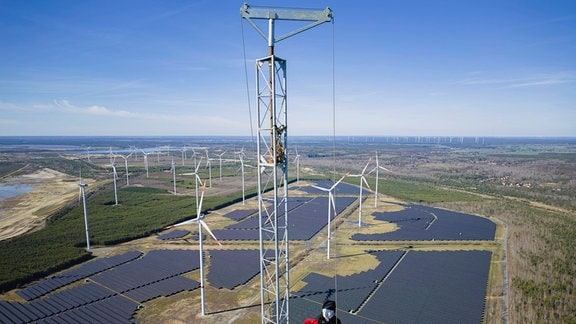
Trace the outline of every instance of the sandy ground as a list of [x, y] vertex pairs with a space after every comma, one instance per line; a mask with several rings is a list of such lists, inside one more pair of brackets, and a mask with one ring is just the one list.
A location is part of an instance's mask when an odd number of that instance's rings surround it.
[[52, 169], [44, 168], [33, 173], [4, 179], [12, 184], [23, 184], [30, 185], [33, 189], [29, 192], [0, 201], [0, 240], [5, 240], [18, 235], [44, 227], [46, 218], [54, 211], [61, 207], [68, 201], [69, 201], [79, 194], [78, 179]]

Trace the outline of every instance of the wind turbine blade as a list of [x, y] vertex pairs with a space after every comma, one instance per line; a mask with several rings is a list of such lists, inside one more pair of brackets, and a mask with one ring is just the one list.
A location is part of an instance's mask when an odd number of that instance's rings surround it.
[[175, 224], [164, 227], [163, 229], [170, 229], [172, 228], [181, 226], [186, 225], [192, 224], [197, 222], [199, 220], [196, 218], [194, 219], [193, 219], [185, 221]]
[[200, 185], [200, 186], [204, 186], [204, 184], [201, 179], [197, 174], [193, 174], [195, 175], [197, 180]]
[[208, 226], [203, 220], [199, 220], [200, 223], [203, 227], [212, 237], [219, 245], [221, 248], [222, 246], [222, 245], [213, 233]]
[[334, 195], [330, 195], [330, 198], [329, 196], [330, 201], [329, 203], [331, 202], [332, 204], [334, 216], [333, 217], [334, 219], [337, 215], [337, 213], [335, 203]]
[[371, 157], [368, 162], [364, 168], [361, 173], [363, 175], [365, 172], [367, 168], [371, 162]]
[[198, 207], [197, 214], [198, 219], [200, 219], [201, 212], [202, 208], [202, 204], [205, 191], [205, 184], [202, 184], [201, 191], [201, 195]]
[[203, 157], [204, 156], [200, 156], [200, 160], [199, 160], [197, 165], [196, 166], [195, 173], [198, 173], [198, 171], [200, 167]]
[[343, 179], [348, 175], [344, 175], [341, 179], [340, 177], [340, 181], [339, 179], [329, 190], [333, 190], [342, 180], [343, 182]]
[[371, 189], [365, 177], [363, 175], [361, 178], [361, 182], [362, 180], [365, 184], [367, 188]]
[[381, 169], [388, 172], [392, 173], [394, 172], [384, 167], [380, 166], [380, 170]]
[[329, 189], [323, 188], [318, 186], [312, 185], [310, 186], [313, 187], [313, 188], [318, 189], [322, 191], [328, 192], [331, 190]]

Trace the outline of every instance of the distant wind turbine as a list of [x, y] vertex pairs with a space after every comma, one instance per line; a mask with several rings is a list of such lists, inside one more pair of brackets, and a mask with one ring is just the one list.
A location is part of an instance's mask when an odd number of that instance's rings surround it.
[[373, 173], [371, 172], [376, 171], [376, 176], [375, 193], [375, 197], [374, 206], [376, 209], [378, 202], [378, 196], [379, 176], [379, 170], [381, 169], [390, 173], [393, 172], [388, 169], [379, 165], [378, 154], [378, 152], [376, 152], [376, 165], [374, 169], [369, 172], [369, 173]]
[[296, 165], [296, 172], [297, 184], [299, 184], [300, 172], [300, 156], [298, 152], [297, 147], [296, 148], [296, 158], [295, 156], [294, 162]]
[[212, 185], [212, 177], [211, 162], [209, 156], [208, 150], [205, 150], [206, 154], [207, 162], [206, 161], [206, 166], [209, 170], [209, 186], [211, 189]]
[[359, 215], [358, 226], [361, 227], [362, 217], [362, 203], [363, 195], [362, 197], [363, 191], [363, 184], [366, 184], [367, 188], [370, 188], [368, 183], [364, 175], [365, 175], [366, 170], [371, 161], [371, 157], [368, 162], [360, 174], [352, 175], [349, 176], [352, 177], [359, 177], [360, 179], [359, 203]]
[[142, 152], [144, 159], [144, 164], [146, 172], [146, 176], [147, 178], [149, 177], [149, 173], [148, 158], [148, 154], [151, 154], [146, 152], [142, 150], [141, 152]]
[[87, 247], [88, 252], [90, 249], [89, 229], [88, 224], [88, 217], [86, 201], [86, 197], [85, 188], [89, 185], [82, 183], [82, 177], [80, 172], [80, 181], [79, 186], [82, 194], [83, 204], [83, 208], [85, 224], [86, 241]]
[[137, 152], [137, 147], [135, 145], [131, 145], [130, 147], [131, 155], [134, 154], [134, 160], [137, 161], [138, 161]]
[[225, 151], [220, 154], [218, 154], [219, 158], [219, 173], [220, 183], [222, 180], [222, 156], [227, 152]]
[[191, 149], [193, 153], [192, 157], [194, 158], [194, 165], [196, 166], [197, 164], [197, 160], [196, 156], [197, 154], [195, 150], [193, 149], [195, 148], [191, 148]]
[[171, 169], [173, 176], [173, 193], [176, 194], [176, 167], [174, 161], [174, 160], [172, 157]]
[[331, 230], [331, 212], [333, 208], [334, 214], [334, 219], [337, 215], [335, 201], [333, 193], [334, 190], [337, 186], [346, 176], [345, 174], [342, 178], [335, 183], [329, 188], [325, 188], [313, 185], [312, 187], [328, 193], [328, 209], [327, 216], [328, 214], [327, 231], [327, 259], [330, 259], [330, 252]]
[[116, 154], [116, 156], [118, 156], [124, 159], [125, 163], [126, 177], [126, 185], [129, 186], [129, 175], [128, 166], [128, 162], [127, 162], [129, 157], [130, 157], [132, 153], [128, 154], [130, 155], [123, 156], [125, 155]]
[[245, 205], [245, 169], [244, 162], [242, 156], [242, 154], [238, 154], [239, 160], [241, 164], [241, 168], [240, 166], [241, 171], [241, 175], [242, 179], [241, 178], [242, 190], [242, 204]]
[[114, 191], [115, 201], [115, 205], [118, 205], [117, 190], [117, 174], [116, 169], [114, 164], [111, 165], [111, 166], [113, 170], [113, 175]]
[[187, 148], [185, 147], [184, 146], [181, 150], [182, 160], [182, 166], [186, 165], [185, 164], [185, 160], [187, 156], [186, 155]]

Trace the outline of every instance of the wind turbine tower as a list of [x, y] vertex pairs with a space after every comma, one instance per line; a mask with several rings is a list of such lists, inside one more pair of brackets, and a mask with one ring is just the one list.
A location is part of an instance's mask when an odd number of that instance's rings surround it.
[[85, 189], [88, 185], [80, 181], [79, 186], [81, 190], [82, 194], [83, 204], [83, 210], [84, 214], [85, 226], [86, 242], [87, 246], [86, 248], [89, 252], [90, 248], [89, 229], [88, 224], [88, 216], [86, 202], [86, 196]]
[[[255, 7], [244, 4], [240, 9], [241, 16], [268, 42], [268, 56], [256, 60], [256, 82], [258, 118], [257, 123], [258, 196], [259, 208], [261, 302], [261, 323], [287, 323], [289, 319], [289, 287], [288, 200], [287, 117], [286, 61], [276, 56], [274, 52], [275, 44], [283, 40], [324, 23], [333, 21], [330, 7], [323, 10]], [[282, 20], [303, 22], [307, 25], [276, 37], [275, 24]], [[256, 20], [266, 20], [268, 29], [266, 33], [256, 24]]]

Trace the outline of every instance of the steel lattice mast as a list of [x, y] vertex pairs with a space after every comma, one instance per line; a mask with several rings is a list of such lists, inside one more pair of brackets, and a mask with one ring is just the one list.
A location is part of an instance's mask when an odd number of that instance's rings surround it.
[[[332, 21], [332, 11], [328, 8], [321, 10], [254, 7], [244, 4], [240, 10], [241, 16], [249, 22], [263, 38], [267, 40], [269, 52], [267, 56], [256, 61], [256, 82], [258, 115], [257, 146], [260, 251], [261, 295], [261, 315], [262, 323], [289, 323], [289, 270], [288, 193], [287, 122], [287, 100], [286, 61], [276, 56], [274, 52], [275, 43], [326, 22]], [[274, 27], [276, 20], [306, 21], [310, 24], [276, 38]], [[268, 34], [259, 28], [253, 19], [264, 19], [268, 21]]]

